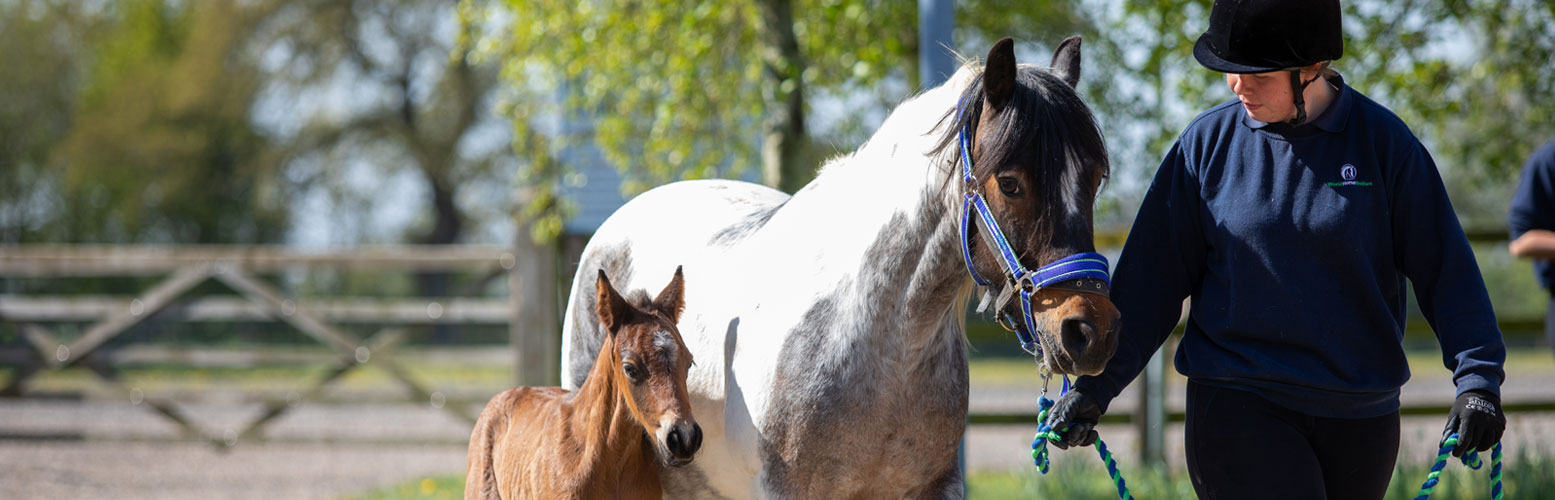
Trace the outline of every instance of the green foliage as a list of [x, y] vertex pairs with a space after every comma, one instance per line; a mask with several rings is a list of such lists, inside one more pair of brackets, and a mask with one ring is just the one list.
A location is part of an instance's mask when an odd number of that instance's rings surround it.
[[[675, 179], [739, 175], [755, 165], [764, 120], [781, 109], [785, 93], [796, 90], [811, 96], [863, 95], [876, 97], [864, 106], [874, 111], [888, 110], [917, 89], [917, 4], [910, 2], [855, 0], [801, 0], [792, 3], [792, 31], [799, 41], [797, 60], [772, 54], [779, 50], [762, 30], [783, 30], [783, 26], [763, 27], [765, 13], [781, 2], [765, 0], [666, 2], [566, 2], [554, 0], [465, 0], [460, 3], [461, 48], [477, 61], [496, 61], [501, 65], [502, 82], [515, 93], [498, 111], [512, 119], [515, 151], [529, 163], [520, 182], [536, 189], [525, 213], [540, 218], [535, 227], [538, 238], [554, 237], [572, 202], [555, 195], [568, 168], [556, 158], [573, 146], [596, 144], [608, 160], [626, 172], [626, 190], [633, 193]], [[971, 37], [989, 40], [1012, 34], [1055, 42], [1084, 23], [1072, 4], [1052, 4], [1034, 8], [1025, 2], [990, 1], [960, 4], [957, 9], [958, 23]], [[801, 64], [799, 81], [782, 79], [795, 68], [776, 68], [773, 64]], [[841, 150], [856, 146], [827, 139], [822, 144]], [[803, 156], [816, 163], [824, 153], [812, 151]], [[883, 96], [881, 88], [904, 89]], [[559, 119], [561, 127], [541, 126]]]
[[236, 53], [249, 19], [239, 2], [200, 2], [179, 6], [153, 0], [117, 3], [113, 25], [92, 49], [94, 57], [67, 132], [49, 158], [62, 169], [58, 189], [62, 201], [51, 240], [85, 242], [257, 243], [279, 240], [288, 215], [272, 180], [275, 174], [267, 157], [271, 145], [253, 129], [249, 113], [258, 88], [253, 67]]
[[0, 72], [0, 244], [38, 240], [39, 234], [47, 231], [48, 211], [60, 204], [46, 196], [58, 182], [58, 175], [48, 169], [48, 154], [66, 133], [85, 65], [81, 61], [89, 51], [85, 46], [102, 23], [94, 17], [83, 14], [74, 1], [41, 1], [0, 2], [0, 67], [10, 68]]
[[[1546, 63], [1555, 46], [1549, 27], [1555, 24], [1555, 4], [1539, 0], [1499, 2], [1361, 0], [1344, 3], [1345, 55], [1333, 64], [1349, 84], [1396, 112], [1428, 146], [1448, 181], [1449, 190], [1462, 218], [1474, 226], [1504, 225], [1506, 196], [1528, 154], [1555, 135], [1555, 66]], [[1105, 74], [1103, 83], [1083, 89], [1100, 116], [1126, 189], [1109, 193], [1120, 201], [1119, 211], [1097, 217], [1102, 223], [1119, 224], [1128, 221], [1161, 155], [1194, 115], [1232, 96], [1217, 73], [1201, 68], [1191, 55], [1191, 47], [1207, 25], [1210, 0], [1097, 0], [1086, 2], [1101, 50], [1087, 53], [1087, 75]]]

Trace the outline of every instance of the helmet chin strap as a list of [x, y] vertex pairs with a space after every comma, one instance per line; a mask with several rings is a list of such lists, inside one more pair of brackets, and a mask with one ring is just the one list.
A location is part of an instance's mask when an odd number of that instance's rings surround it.
[[1321, 77], [1321, 72], [1312, 79], [1302, 83], [1300, 76], [1301, 67], [1289, 69], [1290, 81], [1293, 93], [1293, 99], [1296, 110], [1296, 116], [1286, 122], [1289, 126], [1296, 126], [1305, 122], [1308, 116], [1305, 108], [1304, 89], [1313, 82]]

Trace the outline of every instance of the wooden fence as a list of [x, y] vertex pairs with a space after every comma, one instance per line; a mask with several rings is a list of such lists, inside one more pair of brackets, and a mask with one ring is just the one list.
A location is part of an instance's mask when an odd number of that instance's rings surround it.
[[[132, 297], [0, 295], [0, 322], [12, 324], [21, 333], [21, 345], [0, 346], [0, 362], [14, 367], [11, 379], [0, 395], [21, 395], [32, 377], [42, 371], [81, 366], [125, 394], [180, 426], [186, 434], [224, 446], [257, 434], [292, 407], [299, 399], [266, 402], [263, 412], [235, 433], [209, 436], [170, 401], [147, 397], [122, 382], [103, 346], [150, 318], [186, 321], [281, 321], [334, 352], [331, 366], [300, 395], [301, 401], [319, 397], [330, 384], [359, 367], [371, 365], [384, 371], [419, 403], [429, 402], [473, 424], [474, 418], [463, 405], [444, 404], [391, 355], [393, 348], [405, 340], [409, 325], [509, 325], [518, 383], [541, 386], [554, 380], [559, 367], [555, 335], [527, 335], [525, 329], [554, 325], [554, 264], [523, 265], [528, 258], [552, 259], [552, 255], [526, 255], [523, 248], [492, 246], [405, 246], [360, 248], [347, 251], [311, 252], [276, 246], [183, 246], [179, 247], [34, 245], [0, 247], [0, 279], [87, 277], [162, 277], [159, 281]], [[346, 270], [477, 273], [478, 278], [451, 297], [394, 299], [295, 297], [259, 276], [320, 268]], [[45, 325], [60, 321], [90, 322], [81, 335], [67, 342]], [[184, 297], [187, 293], [211, 279], [226, 285], [239, 295]], [[336, 324], [357, 321], [388, 325], [362, 339]], [[502, 277], [508, 279], [509, 297], [471, 297]], [[226, 361], [254, 361], [257, 355], [228, 353]]]
[[[117, 379], [112, 360], [100, 354], [104, 344], [151, 317], [190, 321], [283, 321], [335, 353], [333, 366], [302, 397], [317, 398], [326, 386], [367, 363], [381, 368], [422, 403], [434, 396], [388, 354], [405, 339], [407, 326], [431, 324], [508, 324], [515, 358], [515, 383], [523, 385], [554, 385], [559, 371], [557, 336], [527, 334], [538, 331], [557, 331], [555, 279], [555, 256], [521, 238], [517, 246], [397, 246], [360, 248], [347, 251], [312, 252], [273, 246], [191, 246], [169, 247], [69, 245], [0, 246], [0, 279], [134, 276], [163, 278], [134, 297], [0, 295], [0, 322], [12, 324], [23, 334], [23, 346], [0, 346], [0, 365], [16, 366], [12, 379], [0, 394], [21, 394], [27, 380], [40, 371], [82, 366], [125, 393], [133, 391]], [[429, 271], [475, 271], [481, 278], [452, 297], [402, 299], [294, 297], [257, 276], [312, 268], [422, 272]], [[1184, 418], [1165, 409], [1165, 363], [1158, 354], [1141, 377], [1140, 403], [1135, 414], [1110, 413], [1105, 422], [1133, 422], [1140, 430], [1142, 459], [1148, 462], [1163, 456], [1165, 423]], [[183, 427], [188, 432], [228, 446], [234, 440], [208, 437], [168, 401], [145, 399], [147, 406]], [[236, 435], [239, 439], [257, 434], [296, 401], [267, 402], [265, 411]], [[1031, 423], [1036, 421], [1035, 408], [1031, 412], [975, 413], [968, 418], [971, 424]], [[217, 280], [239, 293], [239, 297], [211, 296], [184, 298], [184, 294], [208, 280]], [[92, 321], [80, 337], [63, 343], [45, 323]], [[360, 339], [335, 325], [344, 322], [369, 322], [393, 325]], [[508, 279], [509, 297], [469, 297], [495, 279]], [[1543, 318], [1503, 318], [1503, 330], [1537, 329]], [[1505, 241], [1504, 231], [1470, 231], [1470, 239], [1478, 243]], [[1555, 402], [1509, 404], [1507, 411], [1553, 411]], [[1097, 247], [1115, 248], [1123, 244], [1123, 234], [1097, 234]], [[208, 354], [235, 363], [251, 362], [271, 354]], [[1447, 406], [1405, 407], [1405, 414], [1446, 413]], [[446, 410], [474, 422], [460, 405], [443, 405]], [[161, 355], [161, 361], [188, 361], [177, 356]], [[1424, 328], [1423, 322], [1411, 321], [1411, 328]]]

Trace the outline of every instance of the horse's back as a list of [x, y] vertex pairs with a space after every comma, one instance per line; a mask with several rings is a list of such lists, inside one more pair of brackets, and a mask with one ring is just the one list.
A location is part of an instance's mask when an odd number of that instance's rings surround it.
[[709, 273], [708, 264], [760, 229], [789, 200], [789, 195], [762, 185], [732, 180], [696, 180], [672, 183], [652, 189], [634, 198], [611, 215], [594, 234], [581, 255], [564, 319], [561, 380], [564, 387], [574, 390], [581, 385], [594, 361], [605, 334], [595, 316], [595, 292], [592, 284], [597, 270], [603, 269], [611, 281], [625, 288], [655, 289], [652, 285], [665, 282], [677, 266], [683, 266], [689, 293], [700, 293]]

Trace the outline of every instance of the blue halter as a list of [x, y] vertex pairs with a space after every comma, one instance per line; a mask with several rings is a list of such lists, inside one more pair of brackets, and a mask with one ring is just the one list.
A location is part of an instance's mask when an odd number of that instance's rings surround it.
[[[1004, 282], [995, 302], [996, 320], [1002, 326], [1015, 332], [1023, 349], [1040, 359], [1041, 348], [1034, 334], [1038, 329], [1032, 310], [1032, 298], [1043, 288], [1052, 287], [1092, 293], [1107, 296], [1110, 291], [1109, 265], [1105, 256], [1095, 252], [1083, 252], [1068, 256], [1032, 271], [1024, 267], [1015, 255], [986, 202], [985, 198], [977, 189], [970, 156], [969, 123], [959, 130], [959, 138], [963, 176], [966, 188], [960, 232], [963, 254], [968, 270], [979, 286], [985, 288], [985, 294], [978, 308], [979, 312], [985, 311], [993, 294], [994, 283], [980, 275], [973, 265], [968, 231], [971, 224], [975, 223], [985, 244], [994, 251], [1004, 272]], [[1002, 314], [1004, 306], [1018, 289], [1020, 297], [1021, 325]], [[963, 111], [962, 102], [958, 104], [958, 117]]]

